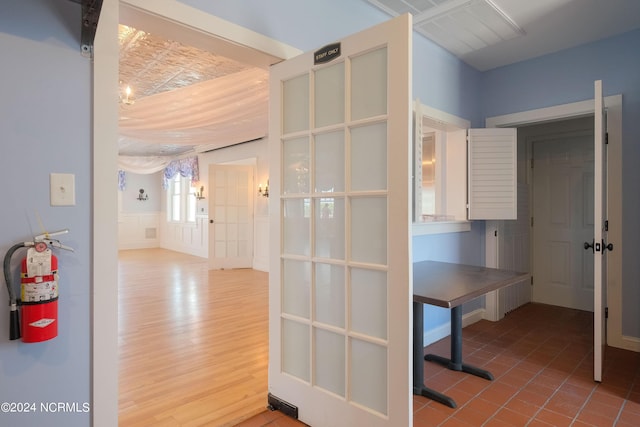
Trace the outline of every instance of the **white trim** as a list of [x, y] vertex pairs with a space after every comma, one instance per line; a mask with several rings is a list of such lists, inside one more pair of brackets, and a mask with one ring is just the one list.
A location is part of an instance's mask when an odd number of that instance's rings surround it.
[[463, 232], [470, 231], [471, 227], [471, 221], [443, 221], [441, 222], [432, 222], [412, 223], [412, 235], [414, 236], [449, 233], [456, 232]]
[[531, 124], [543, 121], [553, 121], [589, 115], [594, 114], [594, 102], [592, 99], [583, 101], [532, 110], [486, 118], [486, 128], [497, 127], [515, 127], [519, 125]]
[[91, 425], [95, 427], [110, 427], [118, 425], [118, 319], [117, 312], [118, 302], [117, 277], [118, 193], [116, 184], [117, 154], [118, 120], [118, 104], [113, 95], [118, 77], [119, 48], [117, 35], [118, 29], [119, 1], [108, 0], [103, 3], [94, 43], [92, 127], [93, 131], [92, 192], [93, 197], [91, 235], [92, 258], [90, 268], [92, 277], [91, 290], [91, 345], [92, 351], [90, 364], [91, 390]]
[[[451, 333], [450, 321], [437, 327], [424, 331], [424, 345], [425, 347], [437, 341], [450, 335]], [[480, 308], [464, 315], [463, 314], [462, 322], [463, 328], [467, 326], [475, 323], [485, 318], [485, 309]]]
[[199, 10], [174, 0], [120, 0], [121, 6], [120, 18], [122, 23], [133, 24], [139, 28], [167, 38], [251, 65], [266, 69], [271, 65], [284, 59], [299, 55], [302, 51], [253, 31]]
[[[625, 348], [634, 347], [622, 333], [622, 261], [623, 238], [622, 225], [622, 207], [621, 196], [616, 192], [609, 192], [609, 221], [611, 225], [608, 237], [610, 242], [614, 242], [615, 252], [611, 252], [608, 260], [607, 299], [609, 311], [609, 317], [607, 321], [607, 344], [614, 347]], [[591, 115], [595, 113], [595, 104], [593, 99], [588, 100], [487, 118], [486, 127], [514, 127], [520, 125], [552, 121]], [[604, 97], [604, 103], [608, 113], [607, 122], [609, 138], [608, 153], [608, 176], [609, 188], [622, 188], [622, 94]], [[487, 254], [490, 247], [486, 246]]]
[[620, 348], [636, 352], [640, 352], [640, 338], [634, 337], [626, 336], [622, 336], [621, 344]]

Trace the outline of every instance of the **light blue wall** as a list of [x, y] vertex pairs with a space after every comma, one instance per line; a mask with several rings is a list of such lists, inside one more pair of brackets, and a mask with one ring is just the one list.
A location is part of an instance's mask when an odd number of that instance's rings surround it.
[[[32, 402], [38, 405], [35, 413], [9, 414], [0, 412], [0, 426], [62, 425], [71, 427], [89, 425], [89, 413], [62, 413], [48, 414], [40, 411], [39, 403], [58, 402], [90, 402], [90, 285], [91, 121], [91, 62], [80, 55], [80, 5], [66, 0], [3, 1], [0, 16], [0, 168], [5, 176], [0, 213], [0, 253], [2, 258], [12, 244], [29, 239], [42, 231], [37, 219], [37, 213], [48, 231], [69, 227], [71, 233], [59, 239], [75, 249], [75, 253], [57, 251], [60, 271], [59, 336], [48, 342], [32, 344], [9, 340], [7, 292], [3, 280], [0, 296], [0, 402]], [[49, 176], [51, 172], [75, 174], [76, 207], [50, 207], [49, 202]], [[18, 263], [26, 252], [22, 251], [13, 256], [13, 272], [19, 272]], [[14, 274], [14, 281], [19, 285], [19, 275]]]
[[622, 191], [624, 248], [620, 248], [623, 259], [623, 325], [622, 332], [624, 336], [640, 337], [640, 289], [638, 285], [640, 276], [640, 263], [636, 260], [640, 249], [640, 198], [637, 190], [640, 182], [640, 169], [637, 165], [640, 160], [640, 29], [619, 36], [487, 72], [482, 75], [482, 112], [484, 117], [488, 117], [588, 99], [593, 99], [593, 81], [599, 79], [603, 80], [604, 95], [623, 94], [623, 127], [622, 131], [623, 145], [623, 186]]

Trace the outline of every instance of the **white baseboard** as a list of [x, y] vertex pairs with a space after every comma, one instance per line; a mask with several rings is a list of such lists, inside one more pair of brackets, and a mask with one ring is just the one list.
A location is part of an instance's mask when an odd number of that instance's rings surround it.
[[[620, 348], [636, 352], [640, 352], [640, 338], [635, 337], [625, 336], [623, 334]], [[616, 344], [615, 347], [619, 347]]]
[[[423, 339], [424, 339], [424, 345], [425, 347], [437, 341], [450, 335], [450, 321], [437, 327], [427, 331], [425, 331]], [[485, 308], [480, 308], [468, 313], [463, 315], [462, 324], [463, 324], [463, 328], [467, 326], [477, 322], [483, 319]]]

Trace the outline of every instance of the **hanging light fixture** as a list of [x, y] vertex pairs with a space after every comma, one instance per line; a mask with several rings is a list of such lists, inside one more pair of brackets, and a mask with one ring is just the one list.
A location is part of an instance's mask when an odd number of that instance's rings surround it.
[[136, 102], [133, 100], [132, 93], [133, 93], [131, 88], [129, 85], [125, 85], [127, 86], [121, 91], [120, 98], [122, 104], [128, 105], [132, 105]]

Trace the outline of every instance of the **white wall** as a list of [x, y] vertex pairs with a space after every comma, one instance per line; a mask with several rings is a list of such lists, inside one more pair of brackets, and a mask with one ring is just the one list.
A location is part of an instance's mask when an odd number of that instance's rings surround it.
[[[162, 172], [144, 175], [127, 172], [125, 189], [118, 192], [118, 203], [119, 207], [118, 222], [118, 250], [154, 248], [160, 247], [161, 235], [161, 217], [162, 201], [167, 193], [161, 188], [162, 178]], [[140, 188], [145, 190], [146, 200], [138, 200]]]

